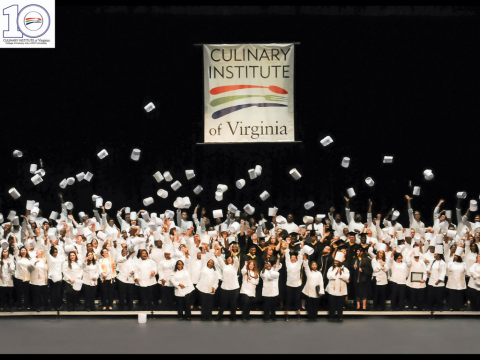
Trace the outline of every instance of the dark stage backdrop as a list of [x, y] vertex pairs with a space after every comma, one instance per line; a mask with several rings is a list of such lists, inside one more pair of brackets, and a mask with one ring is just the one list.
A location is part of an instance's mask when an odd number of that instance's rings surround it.
[[[441, 197], [446, 199], [446, 208], [454, 210], [457, 191], [467, 191], [469, 199], [478, 199], [480, 190], [478, 182], [479, 46], [478, 16], [315, 16], [301, 13], [294, 15], [172, 15], [137, 11], [133, 8], [111, 14], [106, 8], [86, 7], [57, 7], [57, 49], [2, 50], [1, 101], [2, 135], [0, 154], [2, 159], [0, 209], [5, 216], [11, 208], [24, 214], [26, 199], [39, 200], [45, 216], [59, 208], [58, 192], [60, 180], [83, 171], [95, 174], [91, 182], [77, 182], [63, 190], [66, 200], [74, 202], [75, 217], [82, 210], [91, 213], [91, 194], [97, 194], [113, 202], [112, 214], [125, 205], [137, 210], [144, 208], [141, 200], [152, 195], [156, 202], [146, 209], [157, 212], [172, 208], [176, 196], [190, 196], [193, 207], [198, 203], [210, 210], [225, 208], [231, 202], [240, 208], [249, 203], [266, 216], [268, 206], [277, 206], [280, 213], [295, 212], [298, 223], [306, 212], [302, 205], [310, 199], [317, 205], [308, 214], [325, 213], [332, 204], [344, 216], [343, 196], [352, 185], [358, 194], [352, 201], [352, 210], [366, 214], [368, 197], [374, 202], [373, 212], [385, 214], [393, 206], [401, 211], [400, 223], [408, 227], [405, 194], [413, 194], [409, 184], [421, 186], [421, 195], [413, 200], [414, 207], [423, 211], [427, 225], [431, 220], [433, 207]], [[196, 145], [203, 141], [202, 50], [193, 43], [295, 42], [302, 42], [296, 49], [296, 138], [303, 143], [283, 144]], [[170, 172], [184, 185], [175, 193], [165, 181], [157, 185], [152, 175], [158, 170]], [[40, 158], [44, 161], [46, 176], [41, 184], [33, 187], [29, 166]], [[222, 202], [214, 200], [214, 192], [219, 182], [229, 187]], [[258, 164], [264, 168], [261, 177], [251, 181], [246, 171]], [[135, 146], [142, 150], [140, 162], [130, 161], [130, 152]], [[318, 142], [328, 133], [336, 142], [324, 149]], [[297, 183], [287, 174], [295, 166], [303, 176]], [[15, 201], [7, 194], [10, 187], [16, 187], [23, 196]], [[423, 179], [424, 168], [433, 168], [435, 179], [427, 182]], [[169, 196], [164, 201], [155, 194], [160, 187], [169, 190]], [[346, 170], [339, 165], [343, 156], [351, 157], [351, 166]], [[152, 100], [158, 108], [147, 114], [142, 108]], [[184, 169], [195, 169], [196, 177], [187, 182]], [[245, 178], [248, 184], [240, 191], [235, 186], [235, 180]], [[12, 158], [12, 151], [17, 148], [25, 152], [23, 159]], [[394, 155], [394, 164], [382, 164], [383, 155]], [[266, 189], [272, 196], [262, 203], [258, 195]], [[104, 147], [110, 154], [100, 161], [96, 155]], [[364, 180], [369, 175], [376, 181], [373, 188], [367, 187]], [[198, 197], [192, 192], [198, 183], [204, 190]]]

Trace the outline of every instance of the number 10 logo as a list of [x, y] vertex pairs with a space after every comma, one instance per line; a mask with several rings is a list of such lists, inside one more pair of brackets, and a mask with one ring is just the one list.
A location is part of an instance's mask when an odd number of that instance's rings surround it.
[[3, 15], [8, 17], [8, 30], [4, 30], [3, 33], [4, 38], [23, 38], [23, 35], [30, 38], [37, 38], [45, 34], [48, 30], [50, 26], [50, 17], [48, 12], [42, 7], [38, 5], [28, 5], [26, 6], [18, 12], [18, 5], [13, 5], [3, 9]]

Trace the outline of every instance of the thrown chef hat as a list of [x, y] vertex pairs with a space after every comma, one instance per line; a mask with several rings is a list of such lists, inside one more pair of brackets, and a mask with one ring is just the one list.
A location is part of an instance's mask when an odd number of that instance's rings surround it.
[[345, 261], [344, 260], [344, 253], [340, 251], [337, 251], [336, 256], [335, 254], [335, 258], [334, 260], [341, 262]]

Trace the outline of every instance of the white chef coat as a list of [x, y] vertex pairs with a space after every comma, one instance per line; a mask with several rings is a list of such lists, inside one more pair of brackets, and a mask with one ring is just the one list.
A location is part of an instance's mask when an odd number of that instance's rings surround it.
[[[407, 257], [407, 261], [409, 265], [409, 273], [407, 279], [407, 283], [406, 285], [411, 288], [418, 289], [422, 289], [426, 287], [427, 276], [426, 269], [426, 265], [423, 261], [421, 256], [417, 262], [414, 258]], [[423, 280], [425, 280], [426, 281], [422, 283], [420, 282], [412, 282], [411, 279], [411, 273], [414, 272], [422, 272], [423, 274]]]
[[254, 271], [250, 270], [247, 271], [246, 267], [246, 263], [241, 271], [242, 275], [242, 286], [240, 292], [242, 294], [244, 294], [250, 297], [255, 297], [256, 293], [256, 287], [259, 283], [260, 275], [259, 273], [256, 279], [254, 278], [255, 274]]
[[343, 229], [348, 227], [345, 223], [340, 221], [339, 223], [336, 222], [333, 217], [331, 213], [328, 214], [332, 227], [333, 232], [334, 230], [334, 234], [330, 234], [332, 235], [341, 237], [342, 235], [343, 237]]
[[65, 262], [65, 255], [61, 256], [59, 250], [56, 257], [51, 256], [50, 253], [46, 253], [47, 258], [48, 270], [48, 278], [51, 279], [52, 273], [55, 273], [61, 280], [62, 276], [62, 268]]
[[73, 280], [78, 279], [82, 279], [83, 275], [83, 264], [79, 262], [72, 262], [71, 265], [71, 270], [69, 267], [68, 261], [66, 261], [63, 266], [62, 269], [63, 277], [65, 282], [71, 285], [73, 285], [71, 281], [73, 278]]
[[480, 282], [480, 264], [476, 263], [475, 263], [470, 267], [469, 271], [470, 273], [470, 278], [468, 283], [468, 287], [474, 289], [478, 291], [480, 291], [480, 285], [477, 284], [477, 281]]
[[3, 265], [0, 269], [0, 287], [12, 287], [14, 286], [13, 281], [13, 276], [15, 272], [15, 262], [13, 257], [9, 256], [8, 260], [3, 259]]
[[408, 209], [409, 218], [410, 222], [410, 228], [413, 229], [423, 235], [425, 232], [425, 226], [423, 222], [421, 221], [416, 221], [414, 217], [413, 210], [414, 209]]
[[[441, 260], [433, 260], [427, 267], [427, 271], [430, 271], [431, 273], [429, 282], [429, 286], [436, 287], [444, 287], [445, 285], [446, 265], [445, 261]], [[438, 286], [434, 284], [438, 281], [440, 281], [439, 282]]]
[[135, 265], [131, 255], [129, 259], [125, 256], [119, 255], [116, 260], [118, 273], [117, 275], [117, 279], [123, 283], [132, 284], [134, 284], [135, 281], [134, 274]]
[[94, 266], [92, 262], [89, 266], [87, 263], [84, 263], [83, 274], [83, 279], [84, 285], [89, 286], [96, 286], [100, 274], [99, 263], [97, 260]]
[[[327, 278], [329, 281], [326, 291], [331, 295], [336, 296], [342, 296], [347, 295], [347, 282], [350, 277], [349, 269], [343, 266], [335, 268], [332, 265], [327, 272]], [[336, 274], [340, 267], [344, 272]]]
[[[212, 288], [217, 290], [218, 286], [218, 280], [219, 282], [218, 272], [214, 268], [212, 269], [207, 268], [209, 267], [204, 266], [201, 271], [200, 279], [196, 287], [200, 292], [213, 295]], [[202, 261], [205, 256], [206, 255], [202, 255]]]
[[[154, 286], [157, 282], [155, 276], [157, 273], [157, 267], [156, 263], [152, 260], [147, 258], [146, 260], [141, 260], [134, 263], [134, 273], [135, 279], [139, 279], [141, 281], [138, 283], [136, 283], [137, 286], [144, 287]], [[154, 276], [150, 276], [152, 271], [154, 271]]]
[[384, 265], [382, 266], [379, 261], [375, 258], [373, 258], [371, 262], [371, 264], [373, 271], [372, 276], [375, 277], [376, 281], [376, 285], [387, 285], [388, 283], [387, 274], [390, 268], [389, 267], [389, 261], [384, 261]]
[[223, 281], [221, 287], [224, 290], [234, 290], [239, 288], [238, 276], [237, 276], [239, 264], [237, 257], [233, 257], [233, 265], [226, 265], [224, 261], [220, 260], [218, 263], [222, 270], [223, 276]]
[[293, 222], [289, 223], [288, 222], [284, 224], [279, 224], [279, 227], [287, 231], [289, 234], [293, 232], [296, 232], [298, 228], [298, 225]]
[[29, 269], [32, 265], [33, 267], [32, 261], [25, 257], [23, 259], [20, 255], [16, 257], [16, 259], [15, 278], [19, 280], [26, 281], [30, 281], [30, 273]]
[[391, 258], [389, 259], [389, 263], [391, 274], [390, 281], [400, 285], [406, 285], [407, 278], [409, 274], [409, 267], [407, 263], [403, 261], [400, 263], [398, 263]]
[[324, 289], [323, 278], [322, 274], [318, 270], [312, 271], [310, 270], [307, 259], [303, 263], [307, 279], [307, 281], [302, 291], [306, 296], [313, 298], [318, 298], [316, 290], [316, 286], [320, 286], [320, 295], [325, 293]]
[[166, 282], [165, 286], [172, 287], [173, 287], [173, 285], [170, 280], [172, 274], [175, 267], [176, 262], [177, 261], [172, 258], [169, 260], [165, 260], [167, 259], [161, 260], [158, 264], [158, 270], [159, 278], [158, 282], [161, 286], [162, 284], [162, 280], [165, 280]]
[[[175, 296], [180, 297], [184, 297], [190, 293], [195, 289], [193, 284], [190, 278], [190, 274], [187, 270], [183, 269], [184, 270], [180, 270], [174, 271], [170, 279], [175, 288], [174, 293], [175, 291]], [[180, 284], [184, 285], [183, 289], [179, 286]]]
[[272, 266], [271, 270], [266, 270], [260, 274], [260, 275], [263, 280], [262, 296], [267, 297], [275, 297], [279, 295], [279, 288], [278, 284], [280, 277], [274, 280], [271, 276], [272, 271], [277, 271], [277, 272], [282, 268], [282, 264], [278, 264], [274, 269]]
[[39, 286], [43, 286], [47, 285], [48, 281], [48, 265], [45, 260], [41, 259], [33, 259], [32, 263], [35, 269], [31, 271], [30, 276], [30, 284], [33, 285]]
[[290, 287], [298, 287], [302, 285], [302, 283], [300, 275], [302, 266], [302, 262], [300, 260], [303, 255], [303, 249], [298, 253], [297, 258], [297, 262], [292, 263], [290, 259], [290, 249], [285, 249], [285, 261], [287, 272], [287, 278], [286, 285]]
[[447, 289], [458, 290], [462, 290], [466, 289], [465, 274], [466, 276], [466, 266], [465, 262], [457, 262], [453, 261], [447, 264], [448, 275], [448, 280], [446, 286]]

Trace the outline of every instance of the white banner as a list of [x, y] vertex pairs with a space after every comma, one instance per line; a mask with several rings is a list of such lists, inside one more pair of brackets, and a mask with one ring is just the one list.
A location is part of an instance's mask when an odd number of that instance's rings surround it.
[[229, 44], [227, 45], [204, 45], [204, 72], [205, 116], [204, 139], [206, 143], [268, 142], [280, 142], [295, 141], [294, 126], [294, 44]]

